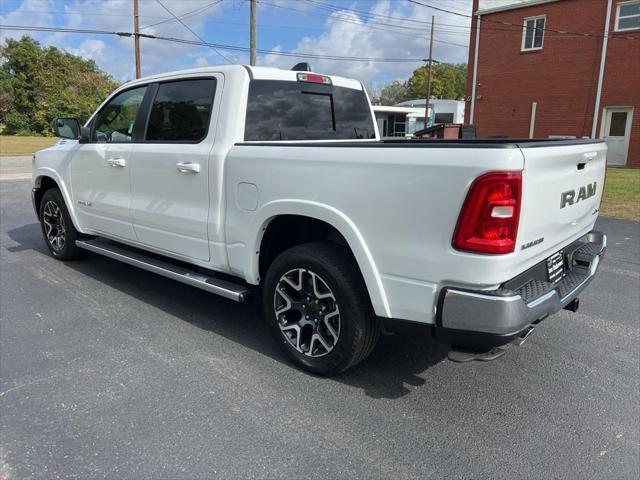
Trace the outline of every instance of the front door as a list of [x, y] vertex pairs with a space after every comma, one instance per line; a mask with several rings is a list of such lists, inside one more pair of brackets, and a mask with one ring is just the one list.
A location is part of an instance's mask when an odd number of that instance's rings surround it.
[[613, 166], [622, 166], [626, 165], [633, 113], [633, 107], [605, 107], [604, 129], [604, 133], [603, 137], [607, 144], [608, 149], [607, 158], [607, 164]]
[[219, 105], [214, 99], [221, 90], [221, 77], [188, 78], [163, 82], [153, 86], [154, 91], [145, 134], [143, 140], [135, 145], [130, 169], [132, 194], [131, 217], [138, 241], [162, 252], [172, 253], [184, 258], [205, 261], [210, 260], [208, 229], [208, 220], [210, 205], [214, 200], [210, 199], [210, 189], [213, 196], [221, 180], [217, 174], [212, 176], [215, 183], [211, 186], [209, 159], [212, 150], [215, 131], [215, 122]]
[[132, 143], [135, 139], [134, 127], [147, 87], [143, 86], [124, 91], [114, 96], [96, 115], [92, 123], [92, 135], [89, 143], [79, 144], [73, 155], [70, 167], [72, 197], [79, 221], [83, 228], [93, 232], [135, 241], [135, 235], [129, 213], [131, 195], [129, 167]]

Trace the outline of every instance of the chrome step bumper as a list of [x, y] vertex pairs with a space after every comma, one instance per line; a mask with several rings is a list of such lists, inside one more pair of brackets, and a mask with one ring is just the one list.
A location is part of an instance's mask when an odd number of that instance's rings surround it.
[[76, 245], [80, 248], [102, 255], [157, 274], [221, 296], [241, 303], [247, 298], [249, 291], [248, 287], [217, 277], [213, 274], [207, 275], [161, 259], [151, 256], [139, 251], [116, 245], [102, 239], [94, 239], [90, 240], [77, 240]]
[[601, 232], [593, 231], [563, 249], [568, 272], [557, 284], [550, 283], [532, 274], [530, 280], [519, 278], [518, 289], [507, 288], [515, 282], [506, 282], [503, 288], [493, 291], [472, 291], [455, 288], [444, 288], [441, 294], [437, 316], [437, 326], [443, 329], [502, 336], [506, 337], [515, 335], [543, 318], [560, 310], [572, 302], [588, 285], [594, 277], [606, 250], [607, 236]]

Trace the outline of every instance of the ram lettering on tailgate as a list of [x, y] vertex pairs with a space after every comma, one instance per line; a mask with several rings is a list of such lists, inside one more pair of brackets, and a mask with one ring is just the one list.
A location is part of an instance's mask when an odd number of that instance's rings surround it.
[[569, 190], [562, 193], [561, 196], [560, 209], [564, 208], [568, 205], [573, 205], [579, 202], [591, 197], [596, 194], [597, 181], [583, 186], [578, 189], [577, 197], [576, 194], [576, 190]]

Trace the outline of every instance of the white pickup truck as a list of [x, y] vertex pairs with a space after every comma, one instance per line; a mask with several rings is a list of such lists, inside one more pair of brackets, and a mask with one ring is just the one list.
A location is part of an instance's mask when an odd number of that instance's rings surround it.
[[33, 201], [50, 254], [61, 260], [72, 260], [82, 250], [90, 250], [242, 303], [252, 294], [262, 295], [264, 314], [283, 350], [297, 366], [324, 376], [341, 372], [365, 358], [372, 351], [381, 333], [422, 327], [452, 346], [451, 360], [493, 359], [511, 342], [524, 339], [542, 319], [564, 308], [577, 310], [578, 296], [593, 278], [606, 248], [606, 236], [594, 230], [605, 177], [605, 144], [598, 140], [519, 140], [509, 139], [381, 141], [365, 88], [359, 81], [314, 73], [237, 65], [196, 69], [148, 77], [121, 85], [82, 127], [74, 118], [55, 118], [53, 131], [64, 140], [34, 155]]

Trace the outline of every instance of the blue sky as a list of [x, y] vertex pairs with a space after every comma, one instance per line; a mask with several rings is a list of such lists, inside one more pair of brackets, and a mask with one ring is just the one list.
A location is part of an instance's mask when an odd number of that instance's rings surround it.
[[[428, 25], [432, 15], [436, 15], [434, 58], [443, 61], [462, 62], [467, 60], [470, 20], [466, 17], [440, 12], [402, 0], [258, 0], [258, 49], [330, 55], [385, 58], [425, 58], [428, 40]], [[0, 23], [7, 25], [28, 25], [123, 31], [133, 31], [133, 0], [0, 0]], [[176, 0], [159, 0], [177, 16], [200, 9], [182, 20], [206, 42], [249, 47], [249, 2], [245, 0]], [[30, 34], [45, 45], [51, 45], [93, 60], [118, 81], [125, 81], [134, 77], [133, 39], [107, 35], [39, 32]], [[141, 43], [142, 73], [146, 75], [204, 65], [227, 63], [219, 54], [207, 47], [186, 45], [142, 38]], [[308, 60], [315, 71], [359, 78], [376, 90], [393, 79], [406, 79], [421, 62], [392, 63], [326, 60]], [[144, 27], [160, 22], [164, 23], [142, 29], [145, 33], [193, 40], [197, 38], [187, 29], [173, 18], [156, 0], [140, 0], [140, 26]], [[427, 3], [466, 14], [471, 12], [471, 0], [424, 0]], [[301, 59], [266, 54], [258, 56], [258, 64], [289, 68]], [[248, 63], [248, 53], [219, 50], [231, 63]], [[0, 35], [16, 37], [22, 33], [2, 30]], [[507, 0], [482, 0], [494, 3]]]

